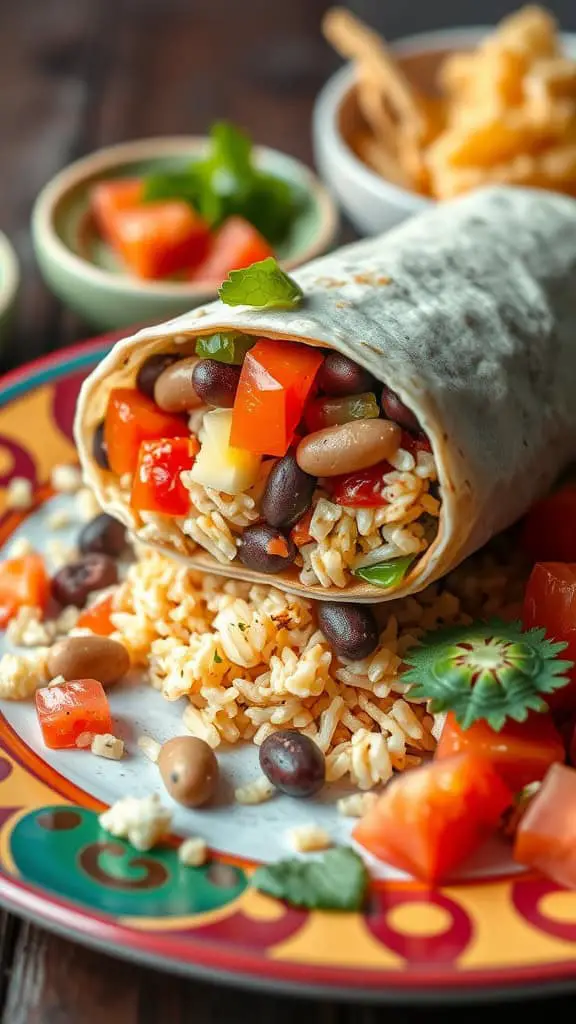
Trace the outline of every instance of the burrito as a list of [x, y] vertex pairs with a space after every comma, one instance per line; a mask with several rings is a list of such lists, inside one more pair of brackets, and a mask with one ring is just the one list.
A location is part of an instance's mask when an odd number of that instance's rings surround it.
[[258, 277], [262, 263], [243, 273], [248, 288], [240, 306], [218, 301], [119, 342], [83, 384], [77, 409], [76, 438], [84, 475], [105, 511], [125, 523], [137, 540], [183, 560], [191, 567], [249, 581], [271, 583], [288, 592], [331, 601], [377, 602], [417, 592], [443, 575], [526, 511], [576, 453], [576, 202], [570, 198], [530, 189], [493, 188], [433, 207], [381, 237], [353, 244], [300, 268], [290, 282], [299, 298], [292, 308], [265, 308], [267, 293]]

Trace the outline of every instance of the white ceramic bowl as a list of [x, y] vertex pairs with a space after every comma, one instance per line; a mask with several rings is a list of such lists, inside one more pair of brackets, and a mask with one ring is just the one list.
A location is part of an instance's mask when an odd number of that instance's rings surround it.
[[6, 236], [0, 231], [0, 342], [5, 339], [14, 310], [20, 279], [19, 265], [14, 249]]
[[[346, 138], [358, 121], [359, 115], [354, 93], [355, 69], [348, 63], [329, 79], [317, 98], [313, 118], [313, 135], [316, 165], [322, 177], [357, 230], [364, 235], [374, 235], [387, 230], [412, 215], [426, 208], [435, 201], [386, 181], [359, 159], [348, 144]], [[490, 27], [471, 27], [436, 31], [407, 37], [395, 43], [392, 48], [409, 74], [418, 65], [418, 76], [432, 80], [433, 72], [442, 58], [450, 51], [472, 49], [490, 31]], [[576, 33], [562, 35], [565, 52], [576, 57]]]

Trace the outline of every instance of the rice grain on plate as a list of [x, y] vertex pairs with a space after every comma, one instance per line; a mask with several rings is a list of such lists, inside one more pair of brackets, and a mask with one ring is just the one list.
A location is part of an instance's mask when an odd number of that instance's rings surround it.
[[327, 782], [343, 779], [366, 791], [388, 780], [394, 772], [419, 763], [423, 755], [435, 749], [434, 720], [423, 702], [412, 701], [400, 674], [404, 652], [427, 630], [443, 624], [466, 623], [479, 613], [517, 615], [523, 575], [514, 565], [502, 569], [491, 554], [478, 555], [441, 584], [433, 584], [422, 593], [378, 607], [381, 630], [378, 648], [367, 658], [352, 663], [336, 657], [316, 623], [314, 602], [262, 585], [203, 575], [156, 552], [142, 550], [116, 594], [112, 618], [116, 631], [113, 636], [126, 645], [133, 663], [147, 670], [150, 683], [169, 700], [188, 699], [183, 721], [188, 729], [214, 747], [252, 740], [257, 745], [277, 729], [294, 728], [313, 738], [325, 755]]

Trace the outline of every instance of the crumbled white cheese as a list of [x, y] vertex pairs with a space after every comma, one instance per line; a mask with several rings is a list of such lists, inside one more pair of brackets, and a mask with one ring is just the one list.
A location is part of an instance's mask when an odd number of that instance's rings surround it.
[[[66, 680], [64, 676], [60, 674], [54, 677], [48, 681], [47, 685], [50, 689], [50, 687], [61, 686], [66, 684]], [[84, 733], [80, 735], [85, 735]]]
[[6, 507], [10, 510], [28, 510], [33, 504], [33, 490], [31, 481], [26, 478], [17, 476], [12, 478], [6, 490]]
[[121, 799], [100, 815], [99, 823], [102, 828], [114, 836], [127, 839], [137, 850], [146, 851], [152, 848], [169, 832], [172, 821], [172, 811], [162, 806], [156, 793], [140, 798], [129, 796]]
[[92, 738], [91, 751], [95, 755], [109, 759], [117, 760], [121, 760], [124, 754], [124, 743], [122, 739], [111, 734], [97, 734]]
[[205, 864], [208, 858], [208, 848], [205, 840], [198, 836], [194, 836], [188, 838], [181, 843], [178, 850], [178, 858], [180, 863], [185, 866], [193, 867], [197, 867]]
[[345, 817], [360, 818], [378, 801], [378, 794], [371, 792], [366, 792], [362, 793], [358, 792], [342, 798], [337, 801], [337, 807], [338, 813]]
[[256, 805], [265, 802], [271, 798], [275, 792], [275, 788], [272, 784], [265, 776], [261, 777], [235, 790], [235, 798], [238, 803], [245, 805]]
[[95, 495], [91, 489], [87, 487], [82, 487], [78, 492], [76, 498], [76, 506], [78, 517], [81, 521], [87, 521], [91, 520], [100, 514], [102, 510], [98, 501]]
[[47, 522], [49, 529], [54, 530], [62, 529], [70, 526], [73, 521], [69, 511], [63, 507], [59, 509], [55, 509], [49, 516]]
[[438, 712], [433, 714], [434, 721], [430, 731], [434, 739], [439, 742], [447, 717], [447, 712]]
[[55, 637], [56, 631], [54, 622], [48, 621], [42, 621], [42, 612], [38, 607], [22, 605], [8, 624], [6, 632], [7, 639], [16, 646], [35, 647], [50, 645]]
[[161, 745], [158, 741], [147, 735], [141, 735], [137, 741], [137, 745], [139, 748], [148, 759], [154, 763], [158, 761], [159, 754], [161, 749]]
[[300, 853], [321, 851], [330, 848], [333, 844], [333, 840], [325, 830], [315, 825], [300, 825], [289, 830], [286, 834], [288, 841], [295, 851]]
[[10, 546], [7, 554], [9, 559], [20, 558], [30, 554], [34, 551], [31, 541], [27, 537], [23, 536], [14, 540]]
[[53, 467], [51, 474], [51, 484], [55, 492], [72, 494], [76, 493], [82, 485], [82, 475], [79, 467], [72, 465], [61, 464]]
[[0, 660], [0, 699], [9, 700], [26, 700], [33, 696], [37, 689], [45, 685], [47, 675], [46, 668], [46, 658], [49, 648], [38, 648], [33, 656], [26, 656], [10, 653], [5, 653]]
[[53, 569], [57, 570], [77, 560], [79, 556], [78, 548], [68, 545], [58, 538], [51, 538], [47, 541], [46, 548], [46, 555]]

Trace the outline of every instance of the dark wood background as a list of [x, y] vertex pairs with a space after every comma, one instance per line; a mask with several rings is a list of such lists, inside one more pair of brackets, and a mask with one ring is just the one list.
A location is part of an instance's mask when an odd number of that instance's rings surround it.
[[[88, 335], [88, 329], [46, 292], [34, 264], [29, 233], [29, 216], [34, 197], [45, 182], [69, 161], [105, 144], [143, 136], [204, 131], [217, 116], [243, 124], [257, 140], [311, 161], [310, 114], [315, 95], [338, 62], [319, 36], [319, 22], [327, 0], [0, 0], [0, 226], [14, 241], [22, 263], [23, 281], [14, 332], [1, 364], [2, 370]], [[243, 1020], [289, 1022], [295, 1013], [321, 1024], [370, 1024], [395, 1011], [295, 1001], [177, 979], [94, 953], [0, 912], [0, 1010], [2, 1024], [142, 1024], [215, 1021], [226, 1024]], [[517, 6], [504, 0], [356, 0], [347, 5], [390, 37], [453, 24], [488, 24]], [[479, 1019], [489, 1012], [478, 1007], [462, 1010], [399, 1011], [411, 1021]], [[576, 30], [576, 0], [558, 0], [549, 4], [561, 18], [565, 28]], [[550, 1000], [547, 1012], [569, 1010], [568, 1001]]]

